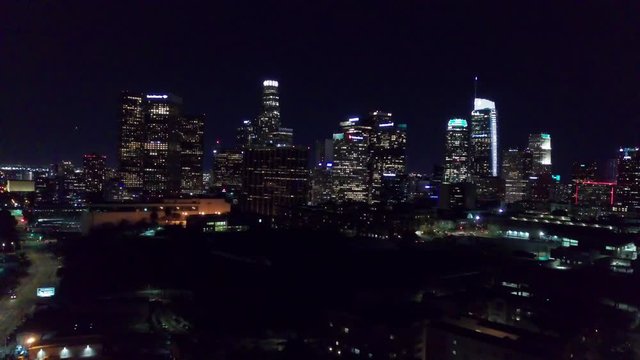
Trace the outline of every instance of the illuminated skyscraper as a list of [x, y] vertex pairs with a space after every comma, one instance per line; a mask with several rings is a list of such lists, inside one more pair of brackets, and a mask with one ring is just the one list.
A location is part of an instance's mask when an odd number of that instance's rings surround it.
[[256, 141], [257, 145], [271, 145], [273, 141], [272, 135], [279, 130], [281, 122], [280, 117], [280, 105], [278, 87], [279, 85], [277, 81], [273, 80], [265, 80], [263, 83], [262, 108], [260, 113], [254, 126]]
[[371, 191], [371, 179], [369, 169], [369, 163], [371, 158], [370, 143], [370, 136], [372, 128], [370, 126], [360, 125], [360, 118], [352, 118], [347, 121], [340, 123], [340, 132], [333, 134], [333, 138], [334, 148], [333, 153], [334, 159], [332, 173], [333, 200], [339, 203], [344, 202], [369, 202]]
[[475, 178], [479, 178], [494, 177], [498, 176], [498, 146], [497, 113], [495, 103], [489, 100], [477, 98], [474, 101], [474, 109], [471, 114], [470, 129], [470, 173]]
[[529, 148], [533, 156], [532, 169], [534, 174], [551, 174], [551, 136], [546, 133], [537, 133], [529, 135]]
[[504, 150], [502, 161], [502, 178], [505, 183], [505, 203], [512, 203], [526, 199], [528, 192], [528, 184], [531, 172], [532, 153], [528, 150], [512, 149]]
[[621, 212], [636, 212], [640, 211], [640, 148], [634, 147], [632, 148], [620, 148], [618, 156], [618, 169], [617, 186], [615, 194], [614, 211]]
[[143, 185], [143, 152], [145, 140], [145, 132], [143, 102], [143, 95], [123, 92], [120, 99], [120, 127], [118, 153], [119, 167], [119, 171], [122, 181], [127, 189], [133, 192], [141, 192]]
[[213, 158], [211, 178], [211, 185], [213, 193], [225, 196], [230, 199], [235, 199], [238, 195], [241, 189], [242, 185], [243, 157], [243, 151], [238, 149], [214, 149], [213, 154]]
[[143, 188], [145, 197], [152, 199], [161, 198], [167, 196], [174, 196], [179, 193], [181, 184], [180, 177], [181, 173], [180, 162], [180, 148], [181, 136], [178, 130], [180, 126], [182, 99], [170, 94], [146, 94], [145, 98], [144, 107], [145, 135], [143, 165]]
[[371, 127], [370, 140], [370, 157], [369, 165], [371, 186], [370, 203], [396, 204], [406, 201], [407, 195], [407, 182], [406, 147], [407, 141], [406, 124], [396, 124], [392, 119], [392, 114], [380, 111], [372, 111], [364, 122]]
[[469, 130], [467, 121], [463, 119], [452, 119], [448, 121], [446, 136], [445, 154], [443, 182], [448, 183], [455, 183], [467, 181], [469, 174]]
[[106, 160], [106, 156], [93, 153], [91, 154], [85, 154], [83, 157], [83, 172], [86, 191], [90, 193], [100, 193], [106, 180], [106, 171], [105, 166]]
[[183, 194], [201, 194], [203, 191], [203, 164], [204, 142], [204, 115], [186, 116], [180, 118], [179, 131], [181, 136], [180, 149], [181, 185], [180, 189]]

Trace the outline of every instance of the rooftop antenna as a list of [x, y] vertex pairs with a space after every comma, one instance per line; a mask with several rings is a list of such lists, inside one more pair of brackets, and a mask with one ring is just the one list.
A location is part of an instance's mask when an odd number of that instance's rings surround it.
[[477, 97], [477, 92], [478, 78], [476, 75], [474, 78], [474, 102]]

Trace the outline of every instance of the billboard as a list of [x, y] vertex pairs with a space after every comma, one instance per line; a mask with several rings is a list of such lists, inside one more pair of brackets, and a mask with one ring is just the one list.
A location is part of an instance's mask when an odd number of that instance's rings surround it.
[[55, 288], [53, 287], [45, 287], [43, 288], [37, 288], [37, 297], [53, 297], [55, 294]]

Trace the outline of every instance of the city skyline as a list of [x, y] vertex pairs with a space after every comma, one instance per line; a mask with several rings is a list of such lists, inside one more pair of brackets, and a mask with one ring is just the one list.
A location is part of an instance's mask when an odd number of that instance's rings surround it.
[[[232, 144], [239, 122], [259, 116], [260, 108], [256, 101], [263, 79], [279, 80], [283, 122], [296, 130], [295, 143], [308, 146], [330, 134], [339, 120], [380, 108], [393, 112], [396, 119], [409, 125], [407, 162], [411, 171], [431, 172], [433, 164], [442, 164], [447, 119], [458, 117], [468, 119], [473, 104], [474, 76], [480, 77], [477, 96], [495, 101], [499, 114], [500, 151], [525, 142], [529, 133], [548, 132], [554, 137], [554, 172], [567, 175], [571, 162], [614, 158], [618, 147], [637, 146], [637, 136], [623, 129], [635, 124], [635, 92], [632, 79], [637, 78], [631, 55], [636, 31], [626, 7], [585, 4], [574, 13], [572, 7], [540, 5], [524, 11], [505, 4], [469, 5], [468, 14], [447, 6], [410, 4], [405, 8], [388, 8], [385, 3], [373, 2], [367, 8], [346, 4], [338, 16], [319, 4], [316, 13], [292, 17], [295, 7], [290, 4], [247, 6], [224, 5], [222, 9], [229, 19], [221, 20], [205, 11], [179, 12], [178, 23], [203, 24], [183, 27], [174, 34], [163, 28], [149, 31], [151, 20], [143, 16], [138, 26], [125, 22], [120, 30], [98, 31], [99, 25], [123, 10], [119, 4], [104, 4], [102, 18], [72, 19], [60, 4], [35, 5], [31, 8], [15, 5], [13, 13], [20, 16], [4, 21], [11, 37], [2, 65], [10, 75], [5, 82], [11, 90], [2, 100], [0, 116], [5, 126], [0, 162], [42, 165], [67, 159], [80, 163], [82, 153], [106, 153], [109, 165], [115, 165], [118, 124], [116, 109], [121, 90], [174, 92], [184, 98], [187, 111], [207, 113], [205, 156], [207, 170], [210, 166], [214, 141]], [[176, 62], [176, 55], [153, 57], [163, 53], [161, 38], [186, 42], [171, 51], [185, 56], [183, 62]], [[608, 137], [590, 129], [613, 118], [623, 125], [608, 129]], [[366, 34], [357, 28], [385, 19], [392, 25]], [[217, 48], [231, 51], [197, 50], [205, 35], [212, 38]], [[19, 135], [31, 128], [44, 129], [31, 135], [35, 144], [25, 147]], [[24, 46], [32, 46], [37, 54], [48, 54], [24, 59], [18, 56]], [[166, 5], [155, 7], [159, 18], [171, 17], [172, 7]], [[151, 38], [145, 50], [132, 49], [134, 41]], [[145, 4], [134, 4], [125, 16], [143, 13]], [[472, 14], [489, 16], [495, 22], [476, 23]], [[313, 25], [327, 24], [327, 34], [315, 34]], [[260, 35], [258, 23], [263, 17], [270, 27]], [[234, 20], [248, 25], [232, 35]], [[423, 19], [402, 27], [402, 18]], [[448, 24], [444, 15], [456, 15], [459, 21]], [[389, 47], [377, 56], [376, 43]], [[368, 65], [356, 60], [365, 55], [372, 59]], [[133, 38], [122, 42], [113, 41], [129, 33]], [[469, 56], [479, 49], [485, 49], [483, 57]], [[269, 35], [276, 36], [276, 43], [264, 42]], [[286, 56], [289, 48], [301, 58]], [[187, 51], [193, 48], [198, 60]], [[583, 34], [575, 42], [575, 33]], [[50, 28], [59, 22], [66, 25]], [[83, 60], [73, 53], [78, 50]], [[571, 46], [563, 46], [572, 38]]]

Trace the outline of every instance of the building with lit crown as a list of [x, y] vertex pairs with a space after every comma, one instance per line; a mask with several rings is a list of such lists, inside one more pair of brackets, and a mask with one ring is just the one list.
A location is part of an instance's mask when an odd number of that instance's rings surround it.
[[533, 158], [532, 167], [533, 173], [538, 175], [543, 174], [551, 174], [552, 159], [551, 154], [551, 138], [550, 134], [544, 133], [535, 133], [529, 135], [529, 142], [528, 149], [532, 152]]
[[374, 204], [381, 203], [387, 205], [397, 204], [406, 201], [407, 197], [408, 183], [406, 157], [407, 135], [407, 124], [399, 124], [394, 122], [391, 113], [380, 111], [373, 111], [367, 116], [366, 123], [371, 127], [370, 140], [370, 159], [369, 163], [371, 191], [370, 202]]
[[469, 131], [468, 122], [464, 119], [452, 119], [447, 122], [447, 127], [445, 149], [444, 172], [443, 182], [450, 183], [455, 183], [467, 181], [469, 174]]
[[640, 209], [640, 148], [635, 147], [619, 148], [617, 171], [617, 184], [614, 207], [614, 211], [619, 212], [638, 212]]
[[132, 192], [141, 192], [143, 187], [143, 153], [145, 138], [145, 133], [143, 103], [144, 99], [143, 94], [136, 94], [128, 92], [122, 92], [120, 99], [120, 127], [118, 152], [119, 172], [125, 187]]
[[470, 135], [470, 173], [474, 178], [498, 176], [498, 145], [497, 112], [496, 107], [494, 102], [489, 100], [477, 98], [474, 101], [474, 108], [471, 114], [470, 127], [469, 131]]
[[369, 202], [371, 191], [371, 179], [369, 169], [369, 164], [371, 156], [370, 147], [370, 138], [372, 130], [370, 126], [362, 125], [359, 118], [350, 118], [349, 120], [340, 123], [340, 131], [333, 134], [333, 153], [334, 159], [332, 169], [332, 189], [334, 201], [338, 203], [347, 202]]

